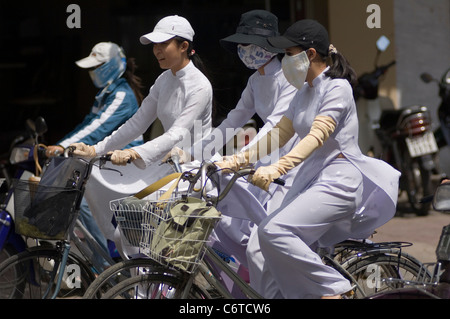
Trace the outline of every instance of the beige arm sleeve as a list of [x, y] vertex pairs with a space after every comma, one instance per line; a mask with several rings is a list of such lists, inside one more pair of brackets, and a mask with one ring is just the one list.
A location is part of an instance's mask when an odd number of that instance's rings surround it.
[[275, 165], [281, 175], [285, 174], [291, 169], [298, 165], [311, 155], [313, 151], [323, 145], [323, 144], [334, 131], [336, 127], [335, 121], [330, 116], [317, 116], [314, 120], [309, 134], [302, 139], [289, 153], [282, 157], [280, 159]]
[[240, 154], [241, 159], [245, 162], [245, 166], [250, 163], [254, 163], [258, 160], [269, 154], [277, 149], [282, 147], [294, 136], [295, 132], [292, 123], [292, 121], [288, 118], [283, 115], [279, 122], [265, 135], [255, 144], [246, 151]]
[[256, 161], [271, 153], [276, 149], [285, 145], [295, 133], [291, 120], [284, 115], [277, 124], [266, 134], [250, 147], [247, 150], [231, 156], [225, 156], [222, 162], [216, 162], [216, 165], [224, 169], [229, 169], [236, 170], [242, 167], [247, 167], [251, 163], [256, 163]]

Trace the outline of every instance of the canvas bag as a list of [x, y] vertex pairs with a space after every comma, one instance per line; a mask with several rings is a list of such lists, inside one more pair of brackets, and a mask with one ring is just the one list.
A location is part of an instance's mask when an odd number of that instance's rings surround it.
[[187, 197], [174, 203], [170, 209], [168, 218], [160, 222], [154, 232], [150, 247], [152, 254], [169, 263], [176, 267], [186, 271], [192, 271], [192, 267], [196, 264], [199, 255], [202, 251], [204, 244], [213, 230], [215, 224], [219, 219], [221, 214], [214, 206], [200, 199], [192, 197]]

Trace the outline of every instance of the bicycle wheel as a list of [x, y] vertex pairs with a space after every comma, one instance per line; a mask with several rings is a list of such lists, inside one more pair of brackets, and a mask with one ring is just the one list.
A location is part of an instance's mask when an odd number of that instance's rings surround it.
[[[413, 257], [405, 253], [392, 254], [380, 253], [365, 256], [363, 259], [356, 258], [348, 261], [341, 266], [352, 276], [355, 281], [353, 284], [357, 283], [360, 289], [355, 289], [355, 293], [352, 297], [357, 299], [366, 297], [378, 293], [400, 288], [401, 284], [400, 281], [415, 281], [425, 279], [423, 278], [418, 278], [421, 267], [421, 263]], [[422, 272], [422, 276], [431, 276], [427, 273]], [[397, 279], [399, 280], [391, 283], [391, 279]]]
[[[121, 299], [125, 298], [130, 299], [180, 299], [186, 284], [186, 279], [179, 276], [161, 273], [150, 273], [150, 274], [135, 276], [125, 280], [108, 290], [102, 297], [104, 299]], [[194, 283], [191, 287], [187, 299], [210, 299], [209, 294], [203, 289], [198, 286]]]
[[[17, 289], [6, 289], [0, 288], [0, 299], [15, 299], [20, 297], [20, 294], [18, 292], [24, 289], [24, 282], [19, 283]], [[0, 264], [18, 253], [11, 245], [6, 245], [0, 252]], [[16, 266], [10, 268], [8, 272], [8, 277], [17, 278], [21, 272], [20, 267]], [[0, 287], [4, 287], [2, 284]]]
[[[61, 252], [56, 249], [52, 249], [40, 247], [34, 247], [11, 257], [0, 264], [0, 295], [10, 298], [25, 299], [34, 299], [51, 298], [55, 292], [56, 280], [59, 269], [55, 269], [55, 265], [59, 265], [62, 258]], [[89, 285], [94, 280], [94, 276], [82, 260], [78, 258], [75, 254], [69, 253], [62, 284], [59, 292], [56, 298], [68, 298], [81, 297]]]
[[145, 258], [140, 258], [138, 259], [132, 259], [119, 262], [102, 272], [91, 284], [86, 291], [83, 297], [85, 299], [94, 299], [101, 298], [102, 294], [110, 289], [117, 284], [126, 279], [130, 278], [132, 274], [142, 274], [147, 272], [151, 269], [160, 268], [161, 266], [151, 259]]

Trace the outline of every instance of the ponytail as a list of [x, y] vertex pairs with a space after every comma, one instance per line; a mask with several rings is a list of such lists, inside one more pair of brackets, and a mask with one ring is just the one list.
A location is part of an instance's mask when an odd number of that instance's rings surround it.
[[138, 105], [141, 105], [142, 101], [143, 101], [144, 97], [141, 91], [143, 87], [141, 78], [137, 76], [134, 74], [137, 67], [136, 63], [134, 58], [128, 58], [127, 61], [127, 67], [125, 72], [123, 76], [125, 78], [132, 89], [135, 95], [138, 102]]
[[193, 63], [197, 69], [199, 69], [210, 81], [210, 78], [203, 62], [199, 55], [195, 52], [193, 42], [181, 37], [177, 36], [176, 35], [175, 40], [180, 44], [184, 42], [184, 41], [188, 42], [188, 46], [187, 53], [188, 57]]
[[357, 74], [351, 66], [347, 59], [331, 44], [330, 46], [328, 58], [329, 61], [328, 64], [331, 68], [324, 74], [332, 79], [339, 78], [346, 79], [350, 83], [352, 87], [355, 87], [357, 83]]

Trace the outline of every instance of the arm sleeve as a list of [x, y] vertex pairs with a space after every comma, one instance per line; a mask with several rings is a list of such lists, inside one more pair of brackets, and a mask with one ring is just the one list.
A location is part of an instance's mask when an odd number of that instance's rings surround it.
[[107, 106], [100, 112], [96, 114], [91, 112], [77, 128], [73, 132], [68, 134], [59, 144], [64, 147], [77, 142], [82, 142], [88, 145], [93, 145], [99, 142], [109, 135], [121, 125], [129, 119], [134, 113], [135, 108], [131, 104], [131, 97], [128, 97], [126, 91], [119, 91], [108, 98], [106, 102]]
[[145, 132], [148, 128], [155, 120], [157, 116], [156, 113], [156, 100], [149, 94], [144, 100], [138, 110], [134, 115], [115, 131], [100, 142], [94, 145], [97, 154], [104, 154], [110, 151], [121, 149]]
[[310, 131], [289, 153], [282, 157], [280, 159], [275, 165], [281, 175], [287, 174], [287, 172], [301, 163], [308, 157], [318, 148], [323, 145], [323, 144], [334, 131], [337, 123], [330, 116], [322, 116], [318, 115], [314, 120]]
[[253, 91], [249, 83], [248, 83], [242, 94], [240, 99], [235, 108], [229, 112], [225, 120], [208, 135], [197, 142], [190, 148], [190, 153], [197, 159], [209, 159], [227, 143], [237, 132], [235, 131], [245, 125], [252, 117], [255, 113], [253, 94]]
[[175, 146], [182, 141], [190, 144], [192, 140], [191, 136], [195, 122], [196, 122], [203, 118], [205, 114], [210, 114], [211, 110], [212, 94], [212, 90], [210, 86], [207, 88], [204, 87], [193, 92], [188, 96], [184, 107], [181, 113], [170, 128], [162, 135], [144, 144], [133, 148], [140, 156], [142, 158], [135, 161], [134, 162], [138, 167], [143, 168], [161, 159]]

